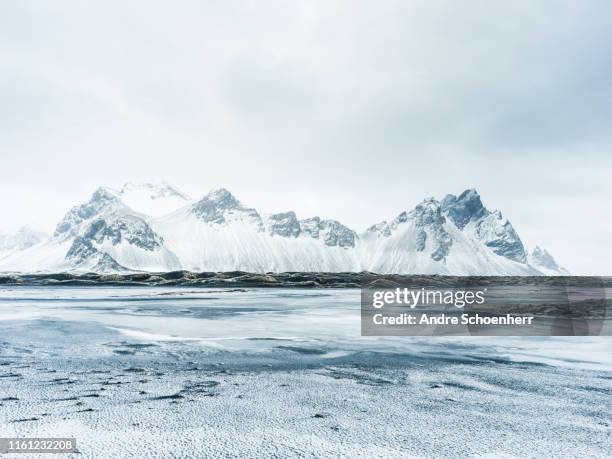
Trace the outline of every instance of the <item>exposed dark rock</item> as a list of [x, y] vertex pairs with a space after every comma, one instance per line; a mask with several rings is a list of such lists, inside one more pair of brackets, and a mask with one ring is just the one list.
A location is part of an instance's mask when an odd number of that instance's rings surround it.
[[[295, 272], [255, 274], [239, 271], [202, 274], [187, 272], [183, 278], [178, 278], [173, 272], [171, 281], [165, 279], [165, 274], [152, 275], [132, 274], [115, 274], [111, 276], [91, 273], [85, 274], [27, 274], [14, 276], [24, 286], [52, 285], [85, 286], [109, 285], [114, 286], [162, 286], [166, 285], [190, 287], [203, 287], [228, 288], [242, 290], [255, 287], [286, 288], [307, 286], [325, 288], [393, 287], [402, 286], [420, 288], [424, 286], [444, 286], [457, 287], [475, 285], [527, 285], [588, 286], [593, 285], [599, 287], [612, 286], [612, 278], [571, 276], [462, 276], [378, 274], [369, 272], [325, 273]], [[133, 343], [123, 342], [120, 349], [114, 350], [124, 353], [155, 346], [150, 343]]]
[[479, 195], [477, 191], [473, 189], [469, 189], [460, 194], [458, 197], [449, 194], [441, 201], [442, 210], [447, 214], [449, 218], [459, 229], [463, 229], [471, 220], [477, 220], [485, 216], [488, 212], [482, 203]]
[[297, 219], [295, 212], [289, 211], [290, 212], [279, 213], [270, 215], [268, 224], [269, 226], [268, 231], [273, 235], [277, 235], [285, 237], [298, 237], [301, 231], [300, 224]]

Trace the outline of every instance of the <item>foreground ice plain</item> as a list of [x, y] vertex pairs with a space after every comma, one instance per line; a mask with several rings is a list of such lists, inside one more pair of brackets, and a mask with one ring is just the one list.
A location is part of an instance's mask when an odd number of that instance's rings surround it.
[[0, 289], [0, 437], [76, 436], [81, 457], [338, 456], [345, 457], [606, 457], [612, 455], [612, 363], [609, 337], [523, 338], [360, 338], [358, 290], [139, 288], [4, 287]]

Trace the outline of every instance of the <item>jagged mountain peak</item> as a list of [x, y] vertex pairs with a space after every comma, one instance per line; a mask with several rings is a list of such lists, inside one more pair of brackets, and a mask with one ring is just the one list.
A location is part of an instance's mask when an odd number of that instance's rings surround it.
[[179, 263], [175, 256], [165, 248], [163, 238], [153, 230], [147, 221], [148, 217], [126, 205], [119, 193], [107, 187], [98, 187], [88, 201], [71, 209], [57, 226], [52, 242], [60, 246], [66, 246], [62, 262], [75, 269], [96, 270], [100, 271], [118, 269], [124, 263], [134, 269], [158, 269], [169, 266], [178, 267]]
[[527, 262], [527, 254], [523, 244], [518, 234], [508, 219], [504, 218], [500, 211], [488, 213], [479, 220], [474, 228], [474, 232], [478, 239], [497, 254], [511, 260], [523, 263]]
[[111, 189], [106, 187], [99, 187], [94, 192], [88, 201], [80, 205], [72, 207], [57, 226], [53, 237], [70, 237], [78, 234], [80, 226], [85, 222], [99, 215], [112, 212], [124, 206], [117, 193]]
[[477, 220], [485, 216], [488, 212], [481, 200], [479, 193], [474, 189], [467, 189], [458, 196], [447, 194], [441, 202], [442, 210], [448, 217], [459, 229], [463, 229], [470, 221]]
[[73, 241], [66, 255], [66, 259], [75, 265], [89, 265], [103, 255], [110, 256], [109, 251], [116, 255], [121, 255], [126, 248], [130, 247], [130, 250], [140, 250], [142, 254], [146, 252], [150, 254], [164, 251], [163, 238], [156, 234], [143, 218], [136, 215], [125, 214], [121, 215], [112, 214], [99, 218], [94, 218], [85, 224]]
[[247, 222], [256, 226], [258, 231], [264, 231], [263, 219], [255, 209], [244, 207], [237, 198], [225, 188], [218, 188], [212, 190], [203, 198], [195, 203], [191, 207], [191, 212], [201, 220], [213, 224], [225, 224], [231, 221]]
[[440, 203], [435, 197], [431, 196], [426, 198], [425, 198], [419, 203], [414, 207], [428, 208], [434, 210], [440, 207]]
[[410, 222], [421, 227], [433, 224], [441, 225], [446, 221], [441, 212], [441, 203], [432, 197], [425, 199], [418, 204], [411, 211], [403, 211], [389, 222], [385, 220], [367, 228], [366, 233], [375, 234], [379, 237], [390, 237], [392, 233], [402, 227], [403, 224]]
[[415, 220], [417, 225], [441, 224], [445, 222], [445, 219], [442, 213], [441, 203], [432, 197], [431, 197], [424, 200], [420, 203], [409, 213], [409, 217]]
[[474, 188], [470, 188], [465, 190], [459, 195], [457, 199], [460, 201], [471, 201], [480, 200], [480, 195], [478, 191]]
[[547, 275], [552, 273], [557, 274], [559, 273], [564, 274], [570, 274], [564, 267], [560, 266], [548, 251], [536, 245], [532, 252], [529, 256], [529, 262], [535, 267]]
[[90, 203], [95, 202], [116, 202], [120, 200], [117, 192], [108, 187], [100, 186], [94, 192], [91, 197], [89, 201]]
[[277, 271], [352, 271], [367, 270], [384, 273], [410, 273], [467, 275], [488, 274], [528, 275], [541, 273], [558, 274], [565, 272], [546, 251], [537, 246], [528, 256], [516, 231], [500, 211], [487, 211], [476, 189], [468, 189], [457, 195], [448, 195], [441, 200], [428, 198], [393, 218], [372, 226], [360, 235], [335, 220], [316, 217], [301, 219], [292, 211], [261, 215], [254, 209], [245, 206], [226, 188], [215, 188], [198, 201], [191, 201], [181, 192], [164, 182], [128, 182], [118, 191], [105, 187], [98, 188], [85, 203], [72, 208], [58, 225], [54, 237], [29, 249], [0, 258], [0, 269], [17, 270], [149, 270], [158, 271], [180, 269], [207, 271], [241, 270], [258, 272]]
[[205, 201], [213, 203], [219, 207], [228, 208], [238, 208], [242, 206], [240, 202], [231, 192], [224, 188], [215, 188], [208, 193], [201, 201]]
[[422, 252], [427, 248], [428, 238], [431, 242], [429, 245], [431, 251], [429, 255], [432, 260], [437, 261], [444, 261], [448, 255], [453, 242], [451, 237], [444, 227], [446, 219], [442, 213], [442, 204], [433, 197], [424, 200], [416, 206], [414, 210], [410, 212], [409, 217], [414, 223], [416, 230], [415, 244], [417, 251]]
[[301, 232], [301, 226], [294, 211], [288, 211], [269, 215], [267, 219], [267, 224], [268, 230], [271, 235], [276, 235], [286, 237], [298, 237]]
[[[345, 248], [354, 247], [358, 238], [357, 234], [349, 228], [336, 220], [330, 219], [322, 219], [317, 216], [298, 221], [299, 229], [300, 233], [313, 239], [317, 239], [322, 240], [325, 245], [331, 247], [340, 247]], [[295, 215], [292, 211], [291, 214]]]
[[441, 203], [431, 196], [420, 202], [411, 211], [403, 211], [388, 223], [386, 220], [371, 226], [367, 228], [366, 233], [375, 233], [380, 236], [387, 237], [394, 231], [401, 227], [401, 225], [408, 222], [412, 222], [418, 226], [422, 226], [434, 224], [443, 224], [445, 219], [441, 211]]
[[459, 230], [473, 234], [476, 238], [498, 255], [520, 263], [525, 263], [527, 259], [527, 254], [520, 238], [508, 219], [503, 217], [502, 213], [498, 210], [490, 211], [483, 205], [480, 195], [475, 189], [467, 189], [458, 196], [449, 194], [442, 201], [442, 212]]
[[389, 223], [385, 221], [366, 229], [366, 235], [376, 234], [378, 238], [389, 238], [398, 232], [402, 233], [409, 230], [411, 235], [405, 243], [413, 243], [417, 253], [427, 250], [434, 261], [444, 261], [452, 251], [453, 240], [459, 236], [450, 236], [453, 231], [450, 225], [475, 243], [484, 245], [497, 255], [519, 263], [526, 263], [527, 255], [521, 240], [509, 221], [497, 210], [490, 212], [482, 203], [479, 193], [474, 189], [467, 189], [458, 195], [448, 194], [440, 202], [432, 197], [424, 199], [410, 211], [404, 211]]

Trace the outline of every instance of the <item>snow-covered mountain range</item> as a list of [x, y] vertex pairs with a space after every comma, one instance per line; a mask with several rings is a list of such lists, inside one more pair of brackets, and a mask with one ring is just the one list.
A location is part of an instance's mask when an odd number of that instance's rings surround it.
[[24, 225], [13, 232], [0, 232], [0, 260], [18, 252], [22, 251], [39, 243], [48, 238], [48, 235], [28, 225]]
[[359, 234], [336, 220], [323, 219], [317, 216], [301, 219], [292, 211], [266, 215], [244, 205], [226, 189], [218, 189], [195, 201], [169, 184], [128, 183], [120, 191], [100, 186], [88, 201], [70, 209], [49, 237], [25, 230], [15, 235], [0, 235], [0, 272], [31, 272], [90, 271], [99, 272], [191, 270], [196, 271], [228, 271], [239, 270], [255, 272], [310, 271], [370, 271], [380, 273], [474, 275], [550, 275], [567, 274], [544, 249], [537, 247], [529, 254], [509, 221], [498, 211], [488, 211], [476, 190], [467, 190], [457, 196], [448, 195], [440, 201], [428, 197], [411, 210], [404, 211], [391, 220], [378, 223]]

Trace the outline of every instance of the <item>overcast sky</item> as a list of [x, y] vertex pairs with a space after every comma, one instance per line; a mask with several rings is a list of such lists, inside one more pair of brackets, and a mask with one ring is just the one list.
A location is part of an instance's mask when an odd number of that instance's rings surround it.
[[494, 2], [488, 1], [247, 1], [243, 2], [31, 1], [0, 1], [0, 227], [32, 222], [50, 231], [70, 206], [86, 200], [98, 185], [118, 187], [127, 180], [164, 179], [197, 198], [218, 185], [228, 188], [243, 202], [264, 212], [295, 210], [299, 217], [318, 215], [339, 220], [357, 230], [413, 207], [424, 198], [476, 188], [489, 208], [498, 208], [509, 218], [527, 246], [542, 245], [575, 274], [612, 274], [612, 204], [612, 3], [607, 1]]

